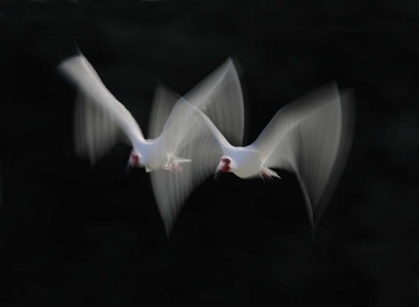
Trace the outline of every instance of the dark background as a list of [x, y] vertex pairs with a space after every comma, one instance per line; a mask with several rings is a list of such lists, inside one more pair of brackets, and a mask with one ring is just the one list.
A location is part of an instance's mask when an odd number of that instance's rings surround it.
[[[227, 305], [232, 306], [305, 306], [321, 303], [325, 306], [418, 306], [418, 27], [418, 1], [188, 1], [80, 1], [41, 1], [5, 3], [0, 6], [0, 157], [3, 188], [3, 206], [0, 213], [1, 306], [79, 306], [84, 303], [94, 306], [159, 306], [168, 303], [175, 306]], [[211, 177], [195, 191], [185, 205], [168, 241], [154, 201], [148, 174], [138, 169], [129, 179], [124, 172], [130, 148], [120, 144], [94, 167], [74, 154], [72, 128], [75, 92], [53, 70], [67, 51], [67, 44], [74, 39], [108, 88], [134, 115], [146, 135], [154, 88], [158, 80], [183, 95], [230, 56], [236, 57], [243, 69], [242, 80], [248, 108], [248, 143], [254, 140], [278, 109], [303, 94], [333, 79], [343, 88], [354, 88], [356, 97], [356, 121], [354, 142], [344, 174], [317, 230], [313, 246], [302, 195], [293, 175], [279, 170], [283, 180], [270, 183], [254, 180], [245, 181], [227, 173], [215, 181]]]

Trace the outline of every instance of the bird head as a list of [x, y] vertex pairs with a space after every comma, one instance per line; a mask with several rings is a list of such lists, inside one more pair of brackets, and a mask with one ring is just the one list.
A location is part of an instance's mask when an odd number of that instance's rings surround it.
[[233, 167], [234, 167], [234, 163], [232, 159], [230, 157], [224, 156], [220, 159], [220, 161], [216, 169], [215, 176], [216, 179], [220, 173], [224, 173], [231, 172]]
[[128, 175], [132, 168], [139, 168], [144, 167], [143, 158], [139, 152], [135, 150], [133, 150], [130, 155], [127, 165], [126, 170], [126, 175], [127, 173]]

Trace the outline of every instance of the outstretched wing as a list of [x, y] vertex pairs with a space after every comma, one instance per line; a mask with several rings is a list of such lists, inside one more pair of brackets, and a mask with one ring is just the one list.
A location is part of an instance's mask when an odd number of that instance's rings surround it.
[[118, 124], [113, 120], [112, 115], [103, 108], [99, 108], [91, 101], [88, 96], [81, 91], [79, 91], [76, 99], [74, 121], [74, 137], [76, 153], [81, 157], [88, 158], [92, 165], [96, 163], [100, 159], [119, 142], [123, 142], [130, 145], [130, 142]]
[[[233, 58], [228, 58], [225, 62], [212, 73], [198, 84], [182, 98], [189, 103], [206, 114], [218, 129], [232, 145], [237, 146], [242, 145], [244, 135], [245, 121], [245, 116], [244, 101], [240, 81], [237, 70], [238, 63], [234, 62]], [[166, 144], [171, 142], [172, 149], [171, 150], [175, 155], [179, 155], [180, 151], [186, 146], [191, 138], [184, 138], [186, 133], [198, 135], [200, 134], [190, 128], [198, 118], [191, 115], [195, 112], [181, 103], [177, 103], [174, 107], [164, 127], [160, 137], [165, 139]], [[173, 92], [165, 94], [171, 97], [178, 95]], [[168, 88], [164, 88], [166, 92], [172, 92]]]
[[153, 102], [149, 124], [148, 139], [154, 139], [158, 138], [161, 134], [176, 103], [181, 97], [176, 93], [161, 83], [159, 83], [155, 90], [154, 98]]
[[245, 110], [242, 89], [238, 73], [240, 66], [238, 62], [232, 58], [228, 58], [221, 66], [210, 75], [203, 80], [190, 91], [184, 97], [188, 102], [206, 114], [218, 129], [233, 146], [241, 146], [243, 143], [245, 124]]
[[[161, 135], [162, 141], [170, 145], [173, 154], [182, 158], [191, 159], [192, 163], [182, 163], [182, 170], [179, 174], [160, 170], [151, 173], [152, 185], [159, 210], [161, 214], [168, 237], [175, 221], [181, 210], [183, 205], [193, 190], [213, 173], [223, 153], [221, 147], [202, 120], [183, 99], [200, 110], [204, 111], [223, 134], [233, 143], [238, 144], [242, 143], [244, 128], [244, 108], [242, 90], [236, 69], [232, 59], [228, 59], [223, 65], [196, 86], [186, 95], [178, 100], [171, 113]], [[166, 108], [154, 108], [156, 113]], [[174, 93], [165, 95], [172, 98]]]
[[168, 238], [176, 220], [184, 204], [194, 189], [202, 183], [215, 169], [222, 153], [220, 146], [216, 142], [214, 137], [209, 133], [203, 133], [188, 143], [179, 153], [180, 157], [191, 159], [191, 162], [181, 164], [182, 169], [181, 172], [171, 172], [161, 169], [155, 171], [150, 173], [151, 182], [157, 204], [165, 229]]
[[303, 97], [279, 110], [257, 139], [251, 146], [262, 153], [262, 162], [268, 167], [285, 169], [295, 174], [303, 192], [308, 214], [313, 231], [314, 230], [322, 216], [339, 179], [346, 161], [352, 140], [353, 130], [353, 98], [351, 92], [340, 95], [336, 84], [332, 83]]
[[95, 70], [84, 56], [77, 56], [68, 59], [59, 65], [58, 69], [75, 87], [78, 92], [75, 109], [75, 120], [74, 125], [76, 151], [80, 155], [88, 157], [92, 164], [99, 159], [118, 142], [122, 141], [129, 144], [144, 138], [139, 126], [128, 110], [111, 94], [102, 82]]

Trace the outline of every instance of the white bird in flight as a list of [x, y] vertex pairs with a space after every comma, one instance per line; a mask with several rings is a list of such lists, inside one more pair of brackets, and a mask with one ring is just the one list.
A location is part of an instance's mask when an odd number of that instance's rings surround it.
[[[197, 164], [196, 158], [207, 161], [203, 152], [204, 142], [209, 140], [208, 130], [197, 116], [192, 116], [195, 112], [177, 94], [161, 84], [156, 91], [149, 127], [150, 139], [145, 139], [139, 126], [131, 114], [107, 89], [92, 66], [82, 54], [63, 61], [57, 68], [75, 86], [78, 92], [75, 116], [75, 142], [77, 154], [88, 157], [93, 165], [120, 141], [133, 147], [127, 167], [144, 167], [151, 175], [152, 186], [165, 229], [168, 236], [182, 204], [188, 193], [202, 176], [196, 174], [198, 170], [205, 173], [204, 169], [196, 168]], [[207, 112], [213, 120], [232, 142], [241, 143], [244, 129], [244, 108], [239, 79], [233, 60], [229, 59], [185, 95], [189, 102], [199, 109]], [[169, 194], [165, 192], [172, 189], [173, 184], [184, 187], [182, 193]]]
[[280, 109], [253, 143], [244, 147], [236, 147], [231, 144], [205, 113], [191, 106], [202, 119], [216, 140], [222, 152], [219, 163], [216, 169], [216, 174], [230, 172], [243, 179], [247, 179], [259, 177], [266, 179], [280, 178], [272, 168], [282, 169], [293, 173], [296, 177], [302, 190], [312, 231], [312, 239], [316, 227], [330, 199], [345, 165], [352, 140], [354, 107], [352, 91], [340, 93], [335, 82], [308, 94]]
[[[128, 167], [144, 167], [147, 172], [158, 169], [162, 167], [169, 170], [179, 169], [179, 163], [189, 162], [189, 160], [177, 157], [176, 153], [182, 142], [173, 142], [175, 131], [182, 134], [187, 126], [178, 124], [188, 122], [187, 116], [182, 116], [181, 107], [175, 109], [161, 134], [156, 139], [145, 139], [139, 126], [131, 114], [109, 91], [102, 82], [95, 70], [84, 56], [80, 55], [66, 60], [58, 66], [59, 71], [73, 83], [78, 91], [75, 116], [75, 143], [77, 153], [82, 156], [86, 154], [93, 165], [95, 163], [119, 142], [123, 142], [133, 147], [128, 163]], [[156, 93], [159, 100], [160, 90]]]

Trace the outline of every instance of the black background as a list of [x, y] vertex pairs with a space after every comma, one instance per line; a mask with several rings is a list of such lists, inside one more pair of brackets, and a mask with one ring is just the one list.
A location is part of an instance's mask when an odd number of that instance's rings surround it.
[[[38, 1], [9, 3], [0, 6], [0, 155], [3, 190], [3, 205], [0, 216], [2, 306], [79, 306], [83, 303], [95, 306], [159, 306], [167, 303], [177, 306], [227, 305], [232, 306], [304, 306], [321, 303], [325, 306], [418, 306], [418, 1], [345, 1], [329, 0], [324, 1], [82, 1], [76, 2]], [[130, 148], [120, 144], [94, 167], [74, 155], [72, 133], [74, 91], [53, 70], [65, 53], [68, 41], [75, 41], [111, 91], [134, 115], [146, 135], [154, 88], [159, 80], [182, 95], [215, 69], [229, 56], [235, 56], [243, 70], [242, 79], [248, 110], [247, 143], [253, 141], [278, 109], [303, 94], [333, 79], [343, 88], [354, 88], [356, 97], [356, 122], [353, 146], [344, 174], [317, 230], [313, 246], [302, 195], [293, 175], [279, 170], [283, 180], [270, 183], [254, 180], [244, 181], [228, 173], [215, 181], [211, 177], [195, 191], [185, 205], [168, 242], [155, 204], [148, 175], [139, 169], [128, 179], [124, 172]]]

